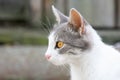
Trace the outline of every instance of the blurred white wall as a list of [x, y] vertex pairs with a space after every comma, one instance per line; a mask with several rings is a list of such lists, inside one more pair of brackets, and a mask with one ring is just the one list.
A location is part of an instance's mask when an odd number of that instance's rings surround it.
[[107, 26], [109, 27], [114, 26], [114, 1], [112, 0], [70, 0], [70, 3], [69, 8], [72, 8], [73, 7], [80, 11], [82, 15], [86, 18], [89, 23], [94, 26]]

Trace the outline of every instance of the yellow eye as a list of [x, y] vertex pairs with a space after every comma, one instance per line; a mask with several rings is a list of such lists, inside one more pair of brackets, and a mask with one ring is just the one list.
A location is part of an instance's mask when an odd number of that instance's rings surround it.
[[64, 44], [64, 42], [60, 41], [59, 40], [56, 44], [56, 48], [62, 48]]

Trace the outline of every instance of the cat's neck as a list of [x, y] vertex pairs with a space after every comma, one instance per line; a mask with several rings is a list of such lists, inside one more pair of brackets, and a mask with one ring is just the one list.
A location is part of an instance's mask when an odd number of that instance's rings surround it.
[[98, 56], [103, 54], [104, 53], [100, 52], [102, 50], [103, 51], [102, 49], [107, 45], [105, 44], [104, 44], [99, 36], [95, 30], [94, 30], [89, 24], [87, 28], [89, 28], [87, 32], [87, 34], [88, 34], [90, 35], [85, 38], [89, 38], [87, 39], [92, 41], [90, 41], [91, 43], [90, 42], [91, 48], [87, 51], [86, 51], [81, 55], [80, 56], [77, 60], [72, 63], [70, 63], [71, 75], [71, 80], [86, 80], [91, 79], [89, 80], [94, 80], [94, 77], [93, 77], [95, 74], [95, 70], [94, 68], [96, 64], [96, 58], [98, 58]]
[[91, 72], [93, 72], [95, 71], [92, 71], [91, 67], [92, 69], [93, 67], [92, 63], [93, 65], [92, 61], [91, 63], [89, 59], [84, 60], [86, 59], [79, 59], [76, 63], [72, 63], [70, 64], [71, 76], [71, 80], [86, 80], [90, 79], [88, 78], [92, 76], [90, 76]]
[[95, 77], [93, 76], [96, 76], [96, 71], [98, 70], [95, 70], [96, 62], [96, 58], [100, 58], [98, 56], [102, 54], [98, 54], [100, 53], [94, 50], [96, 49], [94, 49], [92, 50], [89, 52], [89, 51], [85, 53], [82, 53], [85, 55], [81, 55], [81, 57], [74, 62], [70, 64], [71, 74], [71, 80], [86, 80], [91, 79], [89, 80], [94, 80]]
[[87, 28], [86, 31], [86, 36], [87, 40], [89, 40], [90, 45], [95, 46], [104, 44], [102, 41], [101, 37], [99, 36], [97, 32], [93, 29], [91, 25], [87, 25], [86, 28]]

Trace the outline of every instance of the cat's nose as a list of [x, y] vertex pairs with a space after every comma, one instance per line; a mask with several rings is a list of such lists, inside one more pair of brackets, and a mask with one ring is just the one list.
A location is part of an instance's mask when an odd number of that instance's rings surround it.
[[45, 57], [48, 61], [51, 57], [51, 55], [45, 55]]

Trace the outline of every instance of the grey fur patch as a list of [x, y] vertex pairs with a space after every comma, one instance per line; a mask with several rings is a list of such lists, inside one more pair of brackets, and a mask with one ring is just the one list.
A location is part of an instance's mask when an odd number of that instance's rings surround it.
[[63, 41], [65, 44], [65, 46], [57, 51], [59, 51], [59, 55], [60, 54], [70, 53], [74, 55], [77, 54], [73, 51], [76, 49], [81, 49], [79, 50], [84, 51], [88, 49], [89, 48], [89, 44], [86, 40], [85, 42], [83, 35], [82, 37], [79, 32], [73, 29], [71, 25], [68, 25], [70, 24], [66, 22], [66, 23], [61, 24], [59, 25], [55, 25], [58, 26], [53, 29], [56, 43], [58, 41]]

